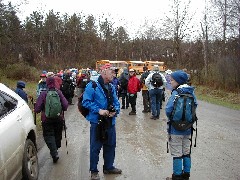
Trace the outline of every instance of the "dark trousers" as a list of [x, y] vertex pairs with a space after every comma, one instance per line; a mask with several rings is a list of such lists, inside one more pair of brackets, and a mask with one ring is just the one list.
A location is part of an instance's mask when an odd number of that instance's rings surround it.
[[46, 143], [50, 151], [51, 156], [53, 157], [57, 155], [58, 154], [57, 149], [61, 147], [62, 134], [63, 126], [63, 121], [61, 120], [56, 121], [58, 122], [43, 122], [42, 124], [43, 136]]
[[129, 94], [129, 103], [131, 104], [132, 112], [136, 112], [136, 104], [137, 94]]
[[108, 139], [104, 142], [100, 141], [97, 136], [97, 125], [99, 125], [95, 123], [91, 123], [90, 132], [90, 171], [93, 172], [98, 172], [98, 168], [97, 167], [99, 160], [99, 156], [102, 146], [103, 148], [103, 154], [104, 164], [103, 168], [107, 170], [110, 170], [116, 168], [113, 166], [115, 158], [116, 138], [116, 132], [115, 125], [110, 126], [107, 130]]
[[148, 90], [142, 90], [143, 104], [144, 109], [142, 110], [146, 111], [150, 111], [151, 109], [150, 103], [150, 99]]
[[127, 94], [128, 93], [121, 93], [122, 101], [122, 106], [125, 107], [129, 107], [129, 98]]
[[150, 97], [151, 105], [152, 116], [159, 117], [160, 115], [160, 109], [162, 101], [162, 89], [154, 88], [156, 89], [151, 89], [149, 92]]

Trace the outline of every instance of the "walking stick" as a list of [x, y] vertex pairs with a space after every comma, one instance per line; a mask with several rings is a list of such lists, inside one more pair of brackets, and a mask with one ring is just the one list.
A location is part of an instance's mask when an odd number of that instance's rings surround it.
[[65, 121], [64, 110], [63, 112], [63, 125], [65, 133], [66, 147], [67, 153], [68, 155], [67, 143], [67, 139], [66, 130], [66, 126]]
[[[34, 123], [36, 126], [36, 120], [37, 120], [36, 116], [36, 112], [34, 110]], [[34, 107], [33, 108], [35, 109], [36, 102], [33, 103], [33, 100], [32, 102]]]

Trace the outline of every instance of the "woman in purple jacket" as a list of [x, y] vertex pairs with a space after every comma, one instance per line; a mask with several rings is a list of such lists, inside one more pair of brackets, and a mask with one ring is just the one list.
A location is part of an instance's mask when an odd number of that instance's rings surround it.
[[[59, 157], [57, 149], [61, 147], [61, 143], [63, 126], [63, 119], [64, 121], [63, 114], [64, 116], [63, 111], [66, 111], [68, 107], [68, 102], [60, 90], [56, 89], [55, 84], [55, 80], [53, 77], [49, 77], [46, 81], [47, 87], [47, 91], [45, 91], [41, 93], [37, 100], [34, 110], [34, 112], [39, 113], [41, 112], [41, 116], [43, 135], [44, 139], [50, 151], [50, 153], [53, 159], [54, 164], [58, 161]], [[53, 121], [52, 119], [47, 119], [45, 113], [45, 107], [47, 92], [49, 89], [55, 89], [59, 95], [62, 106], [62, 113], [59, 118], [59, 119]]]

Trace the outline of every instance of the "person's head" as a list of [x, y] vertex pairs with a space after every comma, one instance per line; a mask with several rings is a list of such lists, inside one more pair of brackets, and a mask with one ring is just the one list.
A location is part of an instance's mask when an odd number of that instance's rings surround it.
[[53, 77], [48, 77], [46, 80], [47, 87], [50, 89], [53, 88], [55, 88], [55, 78]]
[[169, 75], [172, 73], [172, 72], [173, 71], [169, 69], [164, 72]]
[[23, 88], [21, 89], [25, 88], [26, 84], [24, 81], [18, 81], [17, 83], [17, 87], [19, 88]]
[[157, 71], [155, 72], [159, 71], [159, 66], [158, 65], [154, 65], [152, 69], [152, 71]]
[[123, 73], [126, 74], [128, 74], [128, 68], [126, 67], [123, 68]]
[[147, 66], [144, 66], [143, 69], [143, 71], [147, 71], [148, 70]]
[[53, 77], [54, 75], [54, 73], [52, 72], [48, 72], [46, 76], [49, 77]]
[[101, 69], [101, 75], [103, 79], [105, 84], [111, 82], [113, 80], [115, 73], [115, 68], [110, 65], [112, 64], [106, 64], [102, 66]]
[[176, 71], [172, 73], [171, 74], [171, 84], [173, 88], [175, 88], [179, 86], [180, 85], [186, 84], [188, 79], [187, 73], [181, 70], [177, 70], [179, 71]]
[[135, 74], [135, 70], [134, 69], [130, 69], [129, 71], [129, 75], [132, 76], [136, 75]]
[[46, 81], [46, 74], [41, 74], [40, 77], [43, 81]]

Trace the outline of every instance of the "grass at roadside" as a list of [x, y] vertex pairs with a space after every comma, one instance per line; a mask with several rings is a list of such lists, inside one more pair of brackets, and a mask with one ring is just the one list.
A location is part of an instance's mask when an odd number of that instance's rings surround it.
[[237, 110], [240, 110], [240, 94], [238, 93], [227, 92], [222, 90], [216, 90], [209, 87], [201, 86], [197, 86], [196, 89], [196, 94], [198, 99], [201, 100], [214, 104], [220, 105], [226, 107]]

